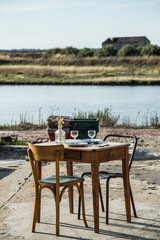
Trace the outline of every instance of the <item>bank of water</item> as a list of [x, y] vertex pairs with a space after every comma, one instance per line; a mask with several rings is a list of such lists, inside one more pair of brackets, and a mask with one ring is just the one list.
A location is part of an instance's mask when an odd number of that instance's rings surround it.
[[51, 86], [53, 85], [41, 86], [34, 85], [28, 86], [24, 85], [20, 86], [14, 85], [0, 86], [0, 125], [18, 123], [24, 119], [31, 122], [38, 123], [43, 120], [46, 120], [49, 115], [67, 115], [72, 116], [79, 111], [84, 112], [102, 110], [106, 108], [110, 108], [113, 115], [120, 115], [120, 123], [123, 119], [127, 119], [129, 118], [132, 123], [143, 124], [149, 117], [155, 116], [156, 112], [159, 116], [160, 108], [159, 106], [160, 102], [160, 86], [63, 86]]

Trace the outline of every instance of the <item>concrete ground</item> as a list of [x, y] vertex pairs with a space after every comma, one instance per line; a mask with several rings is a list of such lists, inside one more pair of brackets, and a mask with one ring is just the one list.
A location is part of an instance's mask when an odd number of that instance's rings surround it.
[[[159, 175], [160, 169], [160, 161], [158, 155], [151, 159], [146, 158], [140, 159], [137, 157], [133, 164], [130, 177], [138, 218], [134, 217], [132, 211], [132, 223], [126, 223], [122, 179], [113, 179], [110, 183], [110, 198], [109, 221], [109, 225], [105, 225], [105, 213], [100, 210], [100, 230], [98, 234], [94, 232], [93, 211], [91, 188], [91, 180], [86, 178], [84, 186], [85, 190], [85, 194], [86, 216], [89, 227], [85, 227], [82, 220], [77, 220], [77, 211], [78, 199], [75, 189], [74, 214], [69, 214], [68, 199], [67, 191], [64, 196], [61, 203], [60, 232], [60, 236], [56, 238], [55, 231], [55, 217], [54, 200], [52, 194], [47, 190], [43, 190], [42, 203], [41, 223], [37, 223], [35, 233], [31, 233], [31, 227], [33, 208], [34, 192], [33, 179], [31, 173], [29, 162], [26, 160], [26, 156], [18, 154], [16, 159], [8, 158], [4, 159], [0, 159], [0, 230], [0, 239], [5, 240], [11, 240], [15, 239], [20, 240], [34, 240], [67, 239], [81, 239], [85, 240], [94, 239], [129, 239], [140, 240], [151, 239], [160, 240], [160, 179]], [[80, 164], [74, 164], [74, 174], [79, 176], [83, 171], [89, 170], [88, 166], [83, 166]], [[44, 175], [54, 173], [54, 165], [49, 164], [44, 166]], [[105, 164], [102, 168], [112, 168], [112, 170], [117, 170], [120, 164], [118, 162]], [[101, 181], [104, 200], [105, 203], [105, 181]], [[62, 173], [66, 173], [66, 167], [64, 162], [61, 166]], [[22, 161], [15, 161], [17, 160], [24, 160]]]

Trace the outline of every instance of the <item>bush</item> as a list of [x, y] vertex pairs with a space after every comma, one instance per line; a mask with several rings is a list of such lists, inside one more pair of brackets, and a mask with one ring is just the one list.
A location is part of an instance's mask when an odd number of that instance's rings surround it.
[[117, 54], [117, 50], [112, 46], [106, 46], [101, 48], [95, 52], [95, 56], [100, 57], [101, 57], [116, 56]]
[[49, 50], [45, 51], [45, 54], [51, 55], [62, 54], [63, 54], [64, 50], [60, 48], [55, 48], [51, 49], [47, 49]]
[[126, 45], [122, 47], [118, 52], [118, 56], [136, 56], [140, 55], [139, 49], [137, 49], [137, 48], [130, 45]]
[[152, 45], [150, 44], [142, 48], [141, 53], [142, 56], [156, 56], [156, 55], [160, 56], [160, 47], [156, 46], [158, 45]]
[[80, 50], [78, 54], [79, 57], [92, 57], [93, 56], [95, 51], [92, 49], [86, 48], [84, 48]]
[[49, 56], [58, 54], [67, 55], [77, 55], [79, 52], [80, 51], [76, 48], [71, 47], [67, 47], [63, 49], [64, 48], [60, 48], [56, 47], [58, 48], [48, 49], [49, 50], [45, 51], [45, 55]]
[[63, 54], [63, 49], [59, 48], [55, 48], [52, 50], [52, 54], [56, 55], [57, 54]]
[[142, 47], [140, 46], [136, 48], [137, 50], [137, 56], [141, 56]]
[[79, 51], [77, 48], [74, 48], [70, 46], [68, 47], [66, 47], [63, 51], [64, 54], [67, 55], [78, 55]]

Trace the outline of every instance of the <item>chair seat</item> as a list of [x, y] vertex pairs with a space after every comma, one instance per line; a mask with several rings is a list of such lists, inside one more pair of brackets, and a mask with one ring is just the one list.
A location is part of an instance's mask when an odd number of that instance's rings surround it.
[[[59, 182], [60, 184], [64, 184], [78, 181], [82, 180], [83, 182], [83, 178], [81, 177], [80, 177], [64, 176], [66, 175], [62, 176], [59, 176]], [[44, 184], [56, 184], [56, 175], [52, 175], [50, 176], [39, 180], [38, 182]]]
[[[118, 177], [122, 177], [122, 173], [115, 173], [103, 172], [99, 172], [99, 180], [111, 178], [109, 177], [114, 177], [112, 178], [116, 177], [114, 178]], [[82, 176], [87, 176], [91, 178], [92, 178], [91, 172], [87, 172], [82, 174], [84, 175]]]

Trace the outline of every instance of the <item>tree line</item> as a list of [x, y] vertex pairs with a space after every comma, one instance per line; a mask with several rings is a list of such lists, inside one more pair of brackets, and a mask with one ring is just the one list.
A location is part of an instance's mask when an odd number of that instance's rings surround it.
[[53, 48], [45, 51], [45, 54], [48, 55], [54, 55], [58, 54], [65, 55], [74, 55], [78, 57], [94, 57], [92, 56], [100, 57], [119, 56], [160, 56], [160, 47], [156, 45], [149, 44], [144, 47], [136, 47], [129, 45], [124, 45], [119, 51], [111, 45], [105, 46], [99, 49], [84, 48], [82, 49], [75, 48], [70, 46], [71, 47], [61, 48]]

